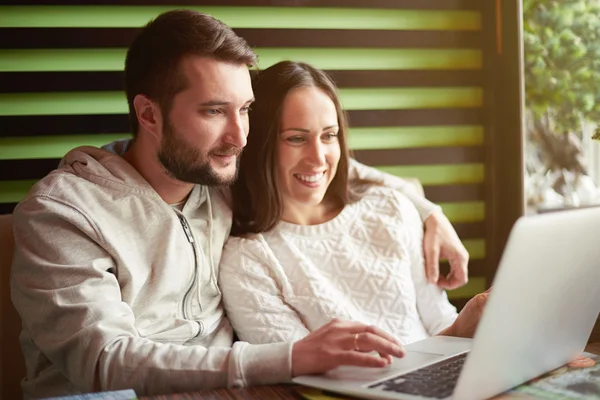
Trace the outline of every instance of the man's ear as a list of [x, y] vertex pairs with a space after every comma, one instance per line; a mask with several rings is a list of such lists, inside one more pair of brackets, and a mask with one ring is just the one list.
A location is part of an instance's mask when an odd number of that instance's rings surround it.
[[161, 135], [163, 123], [160, 108], [157, 103], [154, 102], [144, 95], [139, 94], [134, 97], [133, 105], [136, 111], [136, 115], [138, 122], [140, 128], [147, 131], [159, 142], [161, 141]]

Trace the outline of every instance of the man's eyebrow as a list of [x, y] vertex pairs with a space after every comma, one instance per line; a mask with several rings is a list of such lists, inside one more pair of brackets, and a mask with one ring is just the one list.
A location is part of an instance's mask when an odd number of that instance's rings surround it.
[[[199, 106], [207, 107], [212, 106], [226, 106], [231, 104], [232, 103], [227, 101], [221, 100], [211, 100], [211, 101], [200, 103]], [[254, 97], [245, 102], [244, 104], [246, 104], [251, 103], [255, 101]]]
[[210, 101], [204, 102], [199, 104], [199, 106], [216, 106], [229, 105], [230, 103], [230, 102], [219, 100], [212, 100]]

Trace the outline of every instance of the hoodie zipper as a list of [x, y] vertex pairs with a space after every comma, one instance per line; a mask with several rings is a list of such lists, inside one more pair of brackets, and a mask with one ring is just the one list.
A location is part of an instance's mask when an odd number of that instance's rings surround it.
[[[190, 285], [185, 294], [183, 298], [182, 307], [182, 312], [185, 319], [190, 319], [186, 307], [188, 303], [188, 299], [193, 290], [197, 279], [198, 269], [197, 254], [196, 247], [194, 244], [194, 239], [192, 233], [186, 220], [183, 215], [178, 215], [182, 226], [187, 238], [191, 245], [193, 251], [194, 259], [194, 270], [192, 279]], [[199, 304], [200, 311], [202, 311], [202, 306], [203, 305]]]

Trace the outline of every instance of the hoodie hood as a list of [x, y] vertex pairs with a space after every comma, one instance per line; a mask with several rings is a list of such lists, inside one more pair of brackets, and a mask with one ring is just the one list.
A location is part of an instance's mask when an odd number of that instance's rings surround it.
[[128, 188], [134, 190], [145, 192], [153, 192], [157, 197], [158, 195], [150, 185], [133, 166], [126, 161], [122, 156], [106, 150], [90, 146], [83, 146], [74, 149], [68, 152], [59, 163], [59, 170], [63, 170], [71, 172], [80, 177], [103, 186], [120, 186], [124, 189]]

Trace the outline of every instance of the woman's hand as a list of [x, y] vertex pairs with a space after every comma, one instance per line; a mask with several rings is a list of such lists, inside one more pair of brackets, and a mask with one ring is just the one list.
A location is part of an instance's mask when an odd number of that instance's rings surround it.
[[[295, 343], [292, 350], [292, 376], [323, 373], [339, 366], [345, 365], [369, 367], [384, 367], [391, 363], [393, 357], [403, 357], [405, 352], [399, 341], [380, 329], [359, 323], [335, 319]], [[379, 355], [371, 354], [376, 351]]]
[[482, 314], [490, 292], [490, 288], [484, 292], [479, 294], [478, 294], [469, 300], [463, 308], [452, 325], [448, 328], [440, 333], [440, 335], [472, 338], [474, 335]]

